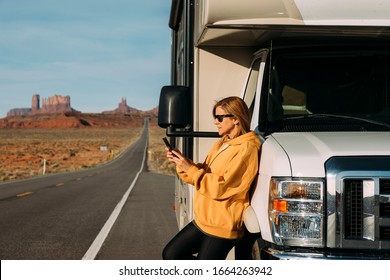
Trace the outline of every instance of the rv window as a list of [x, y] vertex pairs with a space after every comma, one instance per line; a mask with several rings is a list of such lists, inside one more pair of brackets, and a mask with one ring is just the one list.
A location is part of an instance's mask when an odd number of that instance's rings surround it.
[[253, 64], [250, 72], [247, 85], [244, 94], [244, 100], [250, 110], [251, 116], [252, 116], [254, 108], [254, 102], [256, 94], [257, 83], [258, 79], [260, 62], [261, 62], [259, 58]]
[[272, 70], [272, 82], [268, 94], [268, 107], [267, 112], [268, 120], [275, 120], [315, 114], [329, 114], [341, 116], [351, 116], [384, 121], [390, 123], [390, 52], [380, 51], [359, 51], [361, 52], [313, 53], [285, 54], [275, 55]]
[[255, 53], [255, 58], [250, 69], [248, 77], [247, 82], [243, 95], [243, 97], [250, 110], [251, 118], [251, 122], [250, 126], [253, 131], [258, 127], [261, 110], [261, 103], [260, 101], [262, 86], [263, 88], [262, 81], [266, 65], [266, 61], [268, 56], [268, 49], [262, 49]]

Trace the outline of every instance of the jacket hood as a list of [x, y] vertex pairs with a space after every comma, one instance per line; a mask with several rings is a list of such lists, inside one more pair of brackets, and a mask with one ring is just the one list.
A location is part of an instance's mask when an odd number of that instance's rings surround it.
[[254, 131], [250, 131], [233, 139], [229, 140], [227, 135], [223, 136], [221, 140], [221, 144], [226, 144], [226, 143], [232, 146], [245, 144], [246, 143], [250, 143], [254, 145], [259, 149], [260, 147], [260, 141], [258, 136]]

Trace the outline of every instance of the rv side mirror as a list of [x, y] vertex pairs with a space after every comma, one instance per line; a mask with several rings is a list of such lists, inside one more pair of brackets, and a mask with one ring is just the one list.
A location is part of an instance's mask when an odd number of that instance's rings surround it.
[[158, 125], [163, 128], [171, 127], [174, 128], [184, 128], [190, 124], [191, 105], [190, 98], [190, 88], [183, 86], [164, 86], [161, 90], [159, 102], [158, 121]]

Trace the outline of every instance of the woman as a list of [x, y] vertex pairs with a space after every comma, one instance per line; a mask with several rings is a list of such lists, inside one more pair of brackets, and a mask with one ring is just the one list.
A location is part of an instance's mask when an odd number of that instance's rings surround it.
[[258, 173], [258, 158], [260, 143], [256, 134], [250, 130], [250, 113], [244, 101], [238, 97], [228, 97], [217, 102], [213, 109], [214, 124], [217, 126], [219, 135], [223, 136], [214, 144], [203, 164], [196, 164], [184, 156], [177, 150], [167, 151], [167, 158], [176, 164], [177, 173], [185, 182], [194, 185], [196, 191], [194, 201], [194, 220], [182, 229], [165, 247], [163, 253], [163, 259], [193, 259], [196, 254], [198, 259], [226, 259], [227, 254], [244, 235], [243, 214], [244, 209], [249, 205], [249, 192], [252, 182]]

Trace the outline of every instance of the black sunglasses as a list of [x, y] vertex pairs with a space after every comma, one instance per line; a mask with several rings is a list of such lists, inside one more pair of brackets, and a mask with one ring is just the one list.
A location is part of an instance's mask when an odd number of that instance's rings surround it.
[[217, 122], [222, 122], [225, 117], [232, 117], [235, 115], [230, 114], [227, 114], [223, 115], [216, 115], [213, 117], [219, 121]]

